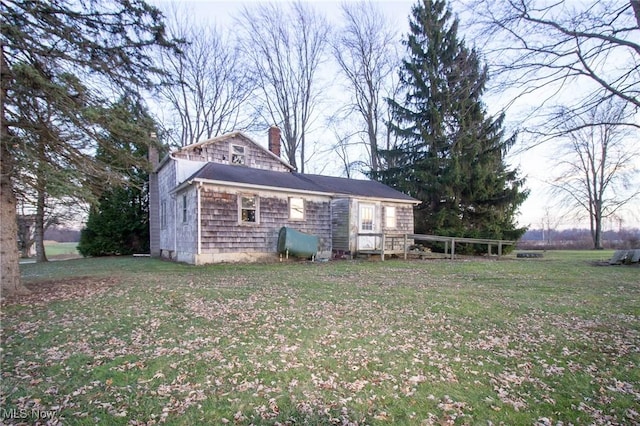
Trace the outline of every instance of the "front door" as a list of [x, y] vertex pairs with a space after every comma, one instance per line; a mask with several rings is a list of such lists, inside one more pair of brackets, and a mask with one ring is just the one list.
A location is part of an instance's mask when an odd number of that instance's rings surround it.
[[[373, 234], [377, 232], [378, 224], [376, 223], [375, 206], [374, 204], [359, 204], [359, 213], [358, 217], [359, 225], [358, 229], [360, 234]], [[377, 242], [378, 238], [376, 236], [360, 235], [358, 237], [358, 250], [377, 250]]]

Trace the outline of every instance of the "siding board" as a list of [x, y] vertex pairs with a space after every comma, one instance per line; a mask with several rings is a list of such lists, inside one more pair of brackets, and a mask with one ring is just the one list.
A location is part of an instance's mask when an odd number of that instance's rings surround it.
[[350, 203], [349, 199], [335, 199], [331, 201], [331, 223], [333, 244], [332, 251], [343, 251], [345, 252], [350, 251], [349, 242], [350, 214], [349, 216]]
[[287, 226], [303, 232], [318, 236], [320, 240], [320, 251], [331, 251], [330, 202], [328, 197], [323, 200], [318, 197], [313, 200], [305, 199], [305, 221], [293, 221], [289, 219], [289, 203], [287, 194], [280, 195], [261, 193], [256, 194], [259, 198], [259, 222], [254, 224], [238, 224], [238, 193], [231, 190], [225, 191], [204, 186], [201, 191], [201, 207], [202, 223], [201, 236], [203, 253], [264, 252], [277, 252], [277, 242], [279, 230], [283, 226]]

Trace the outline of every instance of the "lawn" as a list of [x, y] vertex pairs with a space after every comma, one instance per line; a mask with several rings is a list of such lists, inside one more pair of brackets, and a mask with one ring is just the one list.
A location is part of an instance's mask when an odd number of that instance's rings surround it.
[[78, 254], [77, 250], [78, 242], [63, 242], [63, 243], [52, 241], [45, 241], [45, 250], [48, 257], [54, 257], [62, 255], [76, 255]]
[[596, 266], [590, 262], [606, 259], [612, 252], [584, 252], [576, 253], [548, 252], [543, 259], [490, 259], [262, 264], [195, 267], [143, 258], [82, 259], [22, 266], [23, 277], [33, 291], [31, 297], [6, 302], [2, 308], [0, 423], [35, 423], [37, 416], [66, 424], [187, 424], [511, 424], [640, 424], [640, 267]]

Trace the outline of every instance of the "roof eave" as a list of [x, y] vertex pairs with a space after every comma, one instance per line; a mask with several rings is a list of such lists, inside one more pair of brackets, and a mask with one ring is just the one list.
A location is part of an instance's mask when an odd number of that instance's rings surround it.
[[420, 204], [423, 202], [415, 199], [395, 198], [388, 197], [370, 196], [362, 195], [346, 193], [333, 193], [334, 197], [351, 198], [356, 198], [365, 200], [378, 201], [401, 203], [407, 204], [410, 203], [416, 205]]
[[186, 187], [194, 183], [198, 183], [246, 189], [253, 189], [266, 190], [278, 192], [291, 192], [303, 194], [326, 196], [332, 197], [332, 194], [327, 192], [290, 188], [265, 185], [261, 185], [220, 180], [201, 178], [196, 178], [187, 180], [176, 187], [170, 192], [173, 193], [178, 193]]
[[282, 187], [244, 183], [202, 178], [195, 178], [186, 180], [169, 192], [172, 194], [176, 194], [194, 183], [198, 183], [246, 189], [253, 189], [302, 194], [325, 196], [332, 198], [346, 197], [387, 202], [401, 203], [406, 204], [410, 203], [416, 205], [422, 202], [418, 200], [410, 200], [395, 198], [366, 196], [331, 192], [317, 191]]

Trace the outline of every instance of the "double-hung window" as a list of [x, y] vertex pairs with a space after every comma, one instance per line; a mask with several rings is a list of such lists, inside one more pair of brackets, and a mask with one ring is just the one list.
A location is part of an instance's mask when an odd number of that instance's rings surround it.
[[162, 200], [161, 202], [160, 209], [160, 223], [161, 229], [166, 229], [167, 225], [167, 205], [166, 200]]
[[385, 209], [385, 224], [386, 228], [393, 229], [397, 227], [396, 208], [392, 206], [386, 206]]
[[253, 195], [239, 195], [239, 215], [240, 223], [259, 223], [259, 201], [257, 196]]
[[304, 220], [304, 198], [298, 198], [290, 197], [289, 200], [289, 218], [292, 220]]

